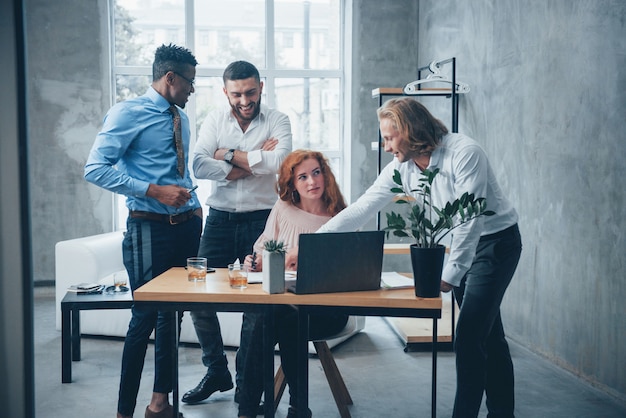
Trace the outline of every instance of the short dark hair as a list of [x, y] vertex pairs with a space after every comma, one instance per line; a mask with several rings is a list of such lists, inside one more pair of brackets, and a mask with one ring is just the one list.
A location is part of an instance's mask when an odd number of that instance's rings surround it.
[[170, 71], [181, 73], [185, 71], [189, 65], [194, 67], [198, 64], [194, 55], [188, 49], [170, 43], [169, 45], [162, 45], [156, 49], [152, 72], [153, 72], [153, 81], [157, 81]]
[[229, 64], [224, 71], [223, 75], [223, 79], [224, 83], [229, 80], [241, 80], [253, 77], [255, 78], [257, 82], [260, 82], [260, 77], [258, 69], [252, 64], [246, 61], [236, 61]]

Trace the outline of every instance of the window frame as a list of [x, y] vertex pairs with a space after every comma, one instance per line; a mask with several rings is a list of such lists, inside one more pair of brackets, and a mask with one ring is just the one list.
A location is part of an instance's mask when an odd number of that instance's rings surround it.
[[[346, 75], [351, 73], [351, 36], [345, 36], [351, 33], [351, 20], [352, 0], [340, 0], [340, 47], [339, 68], [335, 70], [299, 69], [276, 69], [275, 54], [275, 43], [274, 0], [265, 0], [265, 26], [266, 68], [258, 68], [264, 81], [264, 101], [269, 107], [276, 108], [276, 79], [289, 78], [303, 79], [308, 78], [331, 78], [339, 80], [339, 115], [340, 137], [338, 150], [322, 150], [328, 159], [338, 161], [335, 174], [346, 199], [350, 198], [350, 170], [351, 138], [350, 107], [350, 95], [351, 87]], [[109, 20], [109, 66], [110, 70], [109, 87], [110, 106], [116, 103], [117, 91], [116, 81], [118, 76], [147, 76], [151, 78], [152, 70], [151, 65], [118, 65], [115, 61], [115, 0], [108, 0]], [[184, 46], [192, 51], [195, 51], [195, 21], [194, 0], [184, 0], [185, 11], [184, 16]], [[113, 211], [113, 230], [125, 229], [124, 200], [114, 193], [112, 205]], [[194, 147], [197, 136], [197, 118], [196, 95], [192, 94], [186, 106], [186, 112], [190, 118], [191, 137], [190, 150]], [[196, 68], [196, 79], [207, 77], [222, 77], [223, 69], [199, 65]]]

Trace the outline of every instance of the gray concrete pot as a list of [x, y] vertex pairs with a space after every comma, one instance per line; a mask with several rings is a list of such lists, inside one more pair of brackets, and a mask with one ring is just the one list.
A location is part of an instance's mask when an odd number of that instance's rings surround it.
[[262, 289], [266, 292], [272, 294], [285, 292], [285, 254], [281, 252], [269, 252], [263, 249], [262, 258], [263, 262], [262, 267]]

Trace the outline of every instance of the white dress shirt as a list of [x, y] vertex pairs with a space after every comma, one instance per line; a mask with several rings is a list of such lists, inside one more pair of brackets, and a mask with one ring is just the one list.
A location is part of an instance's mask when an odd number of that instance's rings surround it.
[[[213, 186], [205, 204], [212, 208], [230, 212], [247, 212], [272, 208], [277, 198], [275, 188], [276, 174], [283, 160], [292, 151], [292, 136], [290, 122], [288, 116], [262, 104], [260, 113], [250, 124], [244, 133], [232, 113], [231, 107], [214, 111], [208, 114], [200, 130], [194, 151], [193, 166], [195, 178], [213, 180]], [[225, 178], [234, 167], [225, 161], [214, 159], [215, 150], [225, 148], [246, 151], [249, 165], [253, 175], [232, 181]], [[279, 141], [273, 151], [262, 151], [261, 147], [266, 140], [273, 137]]]
[[[432, 171], [436, 168], [441, 169], [431, 188], [432, 201], [435, 206], [442, 207], [448, 202], [460, 197], [465, 192], [474, 193], [475, 197], [486, 197], [487, 209], [495, 211], [496, 215], [488, 217], [482, 216], [467, 223], [453, 230], [449, 257], [442, 275], [442, 280], [457, 287], [471, 266], [480, 237], [501, 231], [517, 223], [518, 216], [516, 211], [501, 191], [484, 151], [476, 141], [462, 134], [450, 133], [443, 137], [441, 143], [431, 156], [428, 169]], [[354, 203], [345, 209], [318, 230], [318, 232], [343, 232], [356, 230], [386, 206], [395, 195], [390, 189], [397, 186], [393, 180], [394, 168], [400, 172], [405, 192], [411, 194], [410, 190], [416, 189], [419, 182], [421, 171], [413, 161], [401, 163], [395, 158], [382, 171], [372, 186]]]

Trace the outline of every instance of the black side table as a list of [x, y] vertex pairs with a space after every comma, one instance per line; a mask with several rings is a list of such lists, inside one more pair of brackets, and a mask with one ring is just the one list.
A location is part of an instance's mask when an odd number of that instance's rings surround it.
[[116, 309], [130, 309], [133, 303], [132, 292], [128, 291], [117, 294], [106, 294], [106, 293], [91, 295], [78, 294], [71, 292], [67, 292], [61, 303], [62, 321], [62, 383], [71, 383], [72, 379], [72, 361], [80, 361], [81, 357], [80, 346], [80, 310], [87, 310]]

